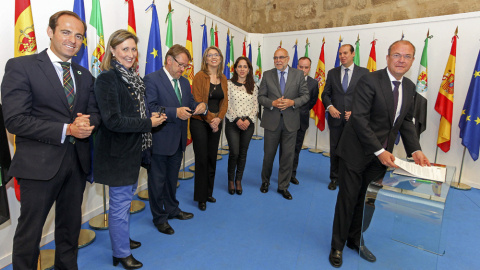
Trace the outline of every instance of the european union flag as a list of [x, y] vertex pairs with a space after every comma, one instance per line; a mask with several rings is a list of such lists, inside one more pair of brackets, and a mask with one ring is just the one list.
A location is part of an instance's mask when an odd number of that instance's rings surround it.
[[225, 61], [224, 70], [223, 72], [227, 79], [230, 79], [230, 65], [229, 67], [230, 59], [230, 42], [229, 35], [227, 32], [227, 41], [225, 57]]
[[472, 78], [462, 112], [459, 123], [460, 133], [460, 138], [462, 138], [462, 145], [467, 148], [473, 160], [475, 161], [479, 158], [480, 135], [480, 51], [476, 63]]
[[[89, 69], [88, 57], [87, 40], [86, 31], [84, 34], [84, 39], [82, 45], [80, 49], [75, 56], [72, 57], [72, 61], [82, 66], [87, 69]], [[75, 0], [74, 3], [73, 12], [77, 14], [81, 19], [81, 20], [85, 22], [85, 17], [84, 0]]]
[[202, 24], [201, 27], [203, 27], [203, 31], [202, 44], [202, 58], [203, 56], [203, 55], [205, 51], [208, 47], [208, 41], [206, 27], [207, 27], [206, 24]]
[[162, 58], [161, 40], [160, 33], [158, 18], [156, 7], [156, 5], [152, 3], [148, 8], [152, 7], [152, 20], [148, 43], [145, 74], [146, 75], [163, 67]]
[[252, 48], [251, 43], [248, 45], [249, 49], [248, 58], [252, 64]]
[[341, 42], [339, 42], [339, 44], [336, 56], [335, 65], [334, 67], [338, 67], [340, 66], [339, 51], [339, 50], [341, 46]]
[[298, 57], [297, 48], [297, 44], [294, 45], [294, 49], [295, 49], [293, 58], [292, 62], [292, 66], [293, 68], [297, 68], [298, 64]]

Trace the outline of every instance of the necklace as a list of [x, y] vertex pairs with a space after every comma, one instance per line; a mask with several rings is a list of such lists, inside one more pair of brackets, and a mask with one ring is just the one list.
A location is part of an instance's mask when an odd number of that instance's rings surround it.
[[[213, 90], [210, 90], [209, 93], [209, 97], [211, 98], [213, 94], [213, 93], [216, 89], [216, 88], [219, 83], [217, 84], [212, 84], [214, 85]], [[218, 82], [218, 78], [217, 77], [215, 81]]]

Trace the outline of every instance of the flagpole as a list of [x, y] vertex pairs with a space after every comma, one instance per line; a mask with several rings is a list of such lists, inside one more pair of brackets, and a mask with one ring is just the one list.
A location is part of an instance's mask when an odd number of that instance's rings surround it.
[[317, 148], [318, 138], [318, 128], [316, 128], [315, 148], [311, 149], [313, 148], [309, 149], [309, 152], [319, 154], [323, 152], [323, 150]]
[[105, 185], [102, 185], [103, 193], [103, 210], [104, 210], [103, 214], [98, 215], [89, 220], [89, 226], [94, 229], [100, 230], [104, 230], [108, 229], [108, 217], [106, 207], [106, 196]]
[[182, 169], [179, 173], [178, 178], [180, 180], [185, 180], [193, 178], [194, 174], [191, 172], [189, 172], [185, 171], [185, 160], [186, 156], [185, 155], [185, 151], [183, 151], [183, 165]]
[[[222, 130], [220, 130], [220, 147], [217, 151], [217, 154], [220, 155], [225, 155], [229, 153], [227, 150], [222, 150], [224, 149], [228, 149], [228, 145], [227, 148], [223, 148], [223, 138], [225, 125], [222, 125]], [[225, 119], [223, 119], [223, 123], [225, 123]], [[218, 161], [218, 158], [217, 159]]]
[[450, 186], [456, 189], [463, 190], [471, 190], [471, 186], [467, 185], [468, 184], [461, 183], [461, 181], [463, 170], [464, 160], [466, 152], [466, 148], [464, 145], [464, 148], [461, 165], [459, 178], [458, 182], [452, 182]]

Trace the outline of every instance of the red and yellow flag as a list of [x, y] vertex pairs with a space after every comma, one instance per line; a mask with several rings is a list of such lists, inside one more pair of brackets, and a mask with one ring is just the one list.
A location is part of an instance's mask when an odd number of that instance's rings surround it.
[[318, 129], [322, 131], [325, 129], [325, 108], [323, 104], [321, 96], [323, 92], [325, 85], [326, 80], [325, 71], [325, 64], [324, 49], [325, 39], [323, 39], [321, 51], [315, 75], [315, 79], [318, 81], [319, 91], [317, 102], [313, 108], [310, 112], [310, 117], [315, 119], [315, 123]]
[[246, 55], [246, 36], [244, 39], [243, 45], [242, 56], [246, 57], [247, 53]]
[[14, 57], [29, 55], [36, 53], [37, 49], [34, 27], [31, 8], [30, 0], [15, 0], [15, 18], [14, 41]]
[[[190, 61], [187, 68], [186, 67], [183, 73], [182, 76], [189, 80], [190, 86], [191, 86], [193, 81], [194, 75], [193, 51], [192, 39], [191, 22], [192, 21], [190, 15], [187, 19], [187, 35], [186, 44], [185, 48], [188, 50], [192, 58], [192, 61]], [[192, 139], [190, 131], [190, 119], [188, 120], [187, 137], [187, 145], [189, 145], [192, 141]]]
[[376, 49], [375, 51], [376, 40], [374, 39], [371, 43], [372, 45], [369, 57], [366, 68], [371, 72], [376, 71]]
[[215, 33], [214, 31], [215, 37], [215, 45], [218, 49], [218, 34], [217, 23], [215, 26]]
[[135, 14], [133, 0], [125, 0], [128, 4], [128, 26], [127, 30], [132, 33], [136, 35], [136, 27]]
[[452, 40], [452, 45], [451, 50], [446, 67], [444, 73], [435, 105], [435, 109], [441, 116], [439, 128], [438, 133], [437, 145], [442, 151], [447, 152], [450, 150], [451, 136], [451, 127], [453, 110], [454, 94], [455, 66], [456, 59], [457, 33], [458, 27]]

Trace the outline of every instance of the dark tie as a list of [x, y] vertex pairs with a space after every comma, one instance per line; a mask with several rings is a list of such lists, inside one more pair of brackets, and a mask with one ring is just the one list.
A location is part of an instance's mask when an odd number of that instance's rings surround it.
[[342, 82], [342, 87], [345, 93], [347, 91], [348, 85], [348, 73], [349, 69], [347, 68], [345, 68], [345, 72]]
[[173, 79], [174, 83], [174, 89], [178, 100], [181, 106], [181, 104], [182, 104], [180, 91], [178, 85], [178, 79]]
[[285, 84], [286, 85], [284, 76], [285, 72], [283, 70], [281, 73], [280, 82], [280, 86], [282, 95], [284, 95], [285, 88]]
[[70, 111], [74, 110], [73, 109], [73, 105], [75, 96], [73, 81], [70, 71], [70, 63], [66, 62], [60, 62], [61, 65], [63, 69], [63, 84], [65, 95], [66, 95], [69, 106]]
[[394, 85], [393, 93], [394, 101], [394, 117], [395, 117], [398, 105], [399, 90], [400, 82], [398, 81], [394, 81], [392, 82]]

